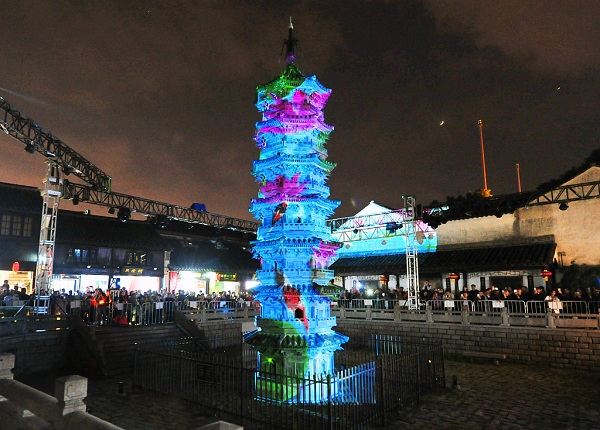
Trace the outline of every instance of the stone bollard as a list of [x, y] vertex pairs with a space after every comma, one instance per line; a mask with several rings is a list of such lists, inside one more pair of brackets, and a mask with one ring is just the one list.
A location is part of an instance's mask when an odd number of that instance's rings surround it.
[[75, 411], [86, 412], [86, 407], [84, 400], [87, 396], [88, 381], [87, 378], [77, 375], [72, 375], [59, 378], [56, 379], [55, 386], [55, 396], [58, 401], [58, 411], [59, 417], [63, 417]]
[[218, 421], [201, 427], [197, 430], [244, 430], [241, 426], [223, 421]]

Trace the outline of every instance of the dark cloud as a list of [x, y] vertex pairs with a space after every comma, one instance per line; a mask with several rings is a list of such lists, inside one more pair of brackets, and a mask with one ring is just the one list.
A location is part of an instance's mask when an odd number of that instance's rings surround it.
[[428, 0], [427, 4], [433, 10], [442, 26], [447, 26], [450, 32], [458, 24], [472, 29], [477, 33], [476, 42], [478, 47], [498, 47], [508, 55], [530, 60], [532, 65], [541, 70], [554, 70], [558, 72], [575, 73], [600, 67], [600, 34], [597, 23], [600, 5], [596, 0], [577, 0], [576, 2], [560, 0], [538, 0], [534, 1], [506, 0], [500, 2], [489, 0]]
[[[115, 191], [182, 205], [195, 201], [205, 203], [209, 211], [249, 219], [247, 207], [258, 191], [250, 172], [258, 151], [252, 138], [259, 115], [254, 106], [256, 85], [270, 81], [282, 71], [281, 49], [291, 14], [301, 51], [297, 63], [305, 74], [316, 74], [322, 84], [334, 90], [325, 111], [325, 120], [336, 127], [329, 142], [330, 160], [338, 164], [330, 179], [332, 198], [343, 201], [337, 216], [351, 215], [372, 200], [393, 207], [402, 206], [402, 194], [414, 194], [421, 203], [482, 188], [478, 119], [483, 119], [489, 187], [494, 194], [517, 191], [515, 165], [520, 162], [524, 188], [530, 189], [581, 163], [598, 144], [599, 31], [595, 23], [600, 3], [592, 1], [569, 2], [553, 1], [517, 2], [457, 1], [202, 1], [101, 1], [55, 2], [31, 1], [5, 1], [0, 18], [0, 47], [4, 55], [0, 94], [112, 176]], [[0, 135], [0, 181], [39, 186], [45, 171], [42, 159], [25, 153], [17, 142]]]

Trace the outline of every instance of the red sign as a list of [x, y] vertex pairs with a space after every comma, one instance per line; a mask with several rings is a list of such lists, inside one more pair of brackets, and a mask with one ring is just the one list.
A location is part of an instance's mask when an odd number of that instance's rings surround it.
[[12, 271], [15, 272], [19, 272], [20, 270], [20, 263], [18, 262], [13, 262], [12, 267]]

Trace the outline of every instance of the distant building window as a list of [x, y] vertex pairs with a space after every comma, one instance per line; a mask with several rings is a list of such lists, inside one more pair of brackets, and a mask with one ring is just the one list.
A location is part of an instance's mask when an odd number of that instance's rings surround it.
[[33, 218], [28, 216], [4, 214], [2, 216], [0, 230], [0, 235], [4, 236], [23, 237], [31, 237], [33, 232]]
[[97, 249], [71, 248], [69, 248], [67, 258], [67, 263], [74, 264], [86, 264], [84, 265], [93, 264], [97, 264], [98, 251]]
[[33, 221], [32, 217], [24, 217], [23, 224], [23, 237], [31, 237], [33, 232]]
[[128, 251], [126, 257], [126, 264], [133, 266], [146, 266], [151, 265], [151, 261], [150, 261], [148, 253], [145, 251]]
[[11, 216], [9, 215], [2, 215], [2, 221], [0, 233], [1, 235], [6, 236], [10, 235]]
[[22, 216], [13, 216], [12, 229], [12, 236], [20, 236], [22, 231]]

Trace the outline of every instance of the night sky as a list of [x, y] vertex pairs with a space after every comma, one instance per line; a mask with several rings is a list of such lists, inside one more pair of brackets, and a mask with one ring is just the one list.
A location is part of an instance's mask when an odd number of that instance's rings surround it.
[[[334, 90], [324, 111], [326, 122], [336, 128], [328, 141], [329, 160], [337, 164], [330, 178], [331, 198], [342, 202], [334, 217], [352, 216], [371, 201], [393, 208], [402, 207], [402, 195], [413, 195], [423, 205], [483, 188], [478, 120], [483, 119], [488, 186], [494, 195], [518, 191], [516, 163], [520, 163], [523, 191], [530, 190], [580, 164], [599, 146], [600, 101], [600, 2], [595, 0], [540, 0], [332, 1], [126, 1], [51, 1], [3, 0], [0, 12], [0, 95], [111, 176], [113, 191], [184, 206], [203, 202], [209, 212], [251, 220], [248, 206], [259, 190], [250, 172], [259, 152], [253, 140], [255, 122], [262, 119], [255, 107], [256, 87], [277, 77], [285, 67], [282, 47], [291, 15], [300, 52], [296, 65], [306, 75], [316, 74], [321, 84]], [[23, 144], [3, 134], [0, 138], [0, 181], [40, 187], [46, 170], [42, 155], [25, 153]], [[91, 213], [106, 215], [106, 209], [99, 207]]]

